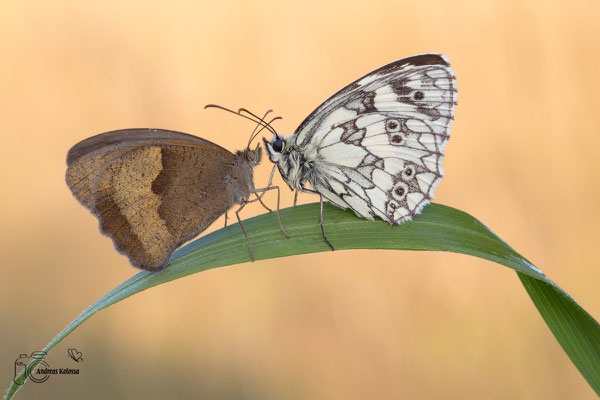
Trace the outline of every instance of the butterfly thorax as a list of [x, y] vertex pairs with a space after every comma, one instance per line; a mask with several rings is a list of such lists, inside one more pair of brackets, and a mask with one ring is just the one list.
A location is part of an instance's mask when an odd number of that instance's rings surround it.
[[230, 183], [235, 202], [239, 204], [248, 200], [253, 189], [254, 189], [253, 176], [253, 167], [257, 165], [261, 160], [262, 156], [262, 150], [259, 145], [254, 150], [247, 148], [245, 150], [236, 152], [236, 158], [232, 170], [230, 179]]

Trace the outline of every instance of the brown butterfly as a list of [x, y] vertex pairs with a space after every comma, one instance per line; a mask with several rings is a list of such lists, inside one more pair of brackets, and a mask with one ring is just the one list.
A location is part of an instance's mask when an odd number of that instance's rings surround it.
[[[233, 153], [205, 139], [175, 131], [156, 129], [126, 129], [103, 133], [81, 141], [68, 151], [66, 181], [76, 199], [99, 219], [101, 232], [112, 238], [117, 251], [127, 255], [134, 266], [151, 271], [157, 271], [164, 268], [174, 250], [200, 233], [235, 204], [241, 204], [235, 213], [248, 242], [251, 260], [254, 260], [252, 248], [239, 214], [246, 204], [260, 200], [266, 191], [280, 188], [271, 185], [273, 172], [266, 187], [256, 189], [253, 182], [253, 168], [261, 162], [262, 151], [259, 144], [254, 150], [249, 145], [260, 131], [252, 133], [246, 149]], [[271, 130], [270, 124], [257, 116], [256, 125]], [[277, 214], [280, 223], [278, 194]], [[250, 200], [251, 194], [256, 194], [256, 199]], [[282, 231], [289, 237], [282, 224]]]

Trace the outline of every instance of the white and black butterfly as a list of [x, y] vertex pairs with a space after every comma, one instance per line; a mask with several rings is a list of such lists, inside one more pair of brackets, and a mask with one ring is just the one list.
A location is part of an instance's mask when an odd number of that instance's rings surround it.
[[333, 95], [307, 117], [292, 135], [285, 137], [275, 133], [271, 141], [263, 139], [270, 159], [278, 168], [283, 178], [292, 190], [318, 194], [321, 202], [320, 223], [324, 238], [332, 249], [323, 229], [323, 197], [338, 207], [352, 209], [357, 216], [371, 220], [376, 216], [394, 225], [413, 219], [431, 199], [443, 175], [442, 164], [456, 105], [457, 93], [455, 75], [446, 56], [438, 54], [425, 54], [402, 59], [381, 67], [350, 84]]

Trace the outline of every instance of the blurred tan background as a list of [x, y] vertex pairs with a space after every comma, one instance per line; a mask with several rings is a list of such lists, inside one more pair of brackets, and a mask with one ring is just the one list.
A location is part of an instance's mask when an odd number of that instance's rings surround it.
[[[96, 133], [127, 127], [162, 127], [196, 134], [233, 150], [243, 147], [253, 126], [246, 121], [203, 106], [209, 102], [260, 111], [272, 108], [285, 119], [275, 125], [282, 133], [291, 133], [305, 116], [339, 88], [375, 68], [400, 58], [429, 51], [448, 54], [458, 78], [459, 104], [445, 163], [446, 177], [438, 189], [436, 201], [472, 213], [576, 298], [596, 319], [600, 318], [600, 264], [598, 260], [600, 115], [600, 6], [598, 2], [496, 1], [251, 2], [45, 1], [3, 1], [0, 16], [0, 101], [1, 145], [0, 249], [2, 256], [0, 386], [7, 387], [13, 376], [13, 362], [19, 354], [38, 350], [92, 301], [137, 272], [98, 231], [97, 222], [70, 194], [64, 182], [66, 152], [73, 144]], [[95, 315], [47, 356], [52, 367], [74, 367], [65, 352], [72, 346], [83, 352], [80, 376], [54, 376], [42, 384], [28, 383], [16, 398], [139, 398], [282, 399], [513, 398], [534, 399], [595, 398], [594, 393], [570, 362], [531, 303], [514, 272], [490, 262], [453, 254], [380, 251], [353, 251], [294, 257], [212, 270], [148, 290]], [[259, 165], [255, 182], [266, 182], [271, 163]], [[284, 189], [283, 206], [292, 205], [292, 194]], [[246, 217], [263, 212], [260, 207], [248, 207]], [[317, 200], [304, 194], [303, 203]]]

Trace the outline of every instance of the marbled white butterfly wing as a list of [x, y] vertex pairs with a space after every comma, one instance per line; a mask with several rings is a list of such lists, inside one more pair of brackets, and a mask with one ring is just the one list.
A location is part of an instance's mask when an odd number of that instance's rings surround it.
[[308, 179], [314, 189], [337, 206], [353, 209], [358, 216], [369, 219], [378, 216], [394, 225], [413, 218], [428, 203], [443, 175], [442, 164], [456, 105], [457, 92], [455, 75], [446, 56], [436, 54], [426, 54], [402, 59], [377, 69], [340, 90], [309, 115], [295, 132], [295, 147], [308, 159], [314, 160], [312, 167], [315, 171]]

